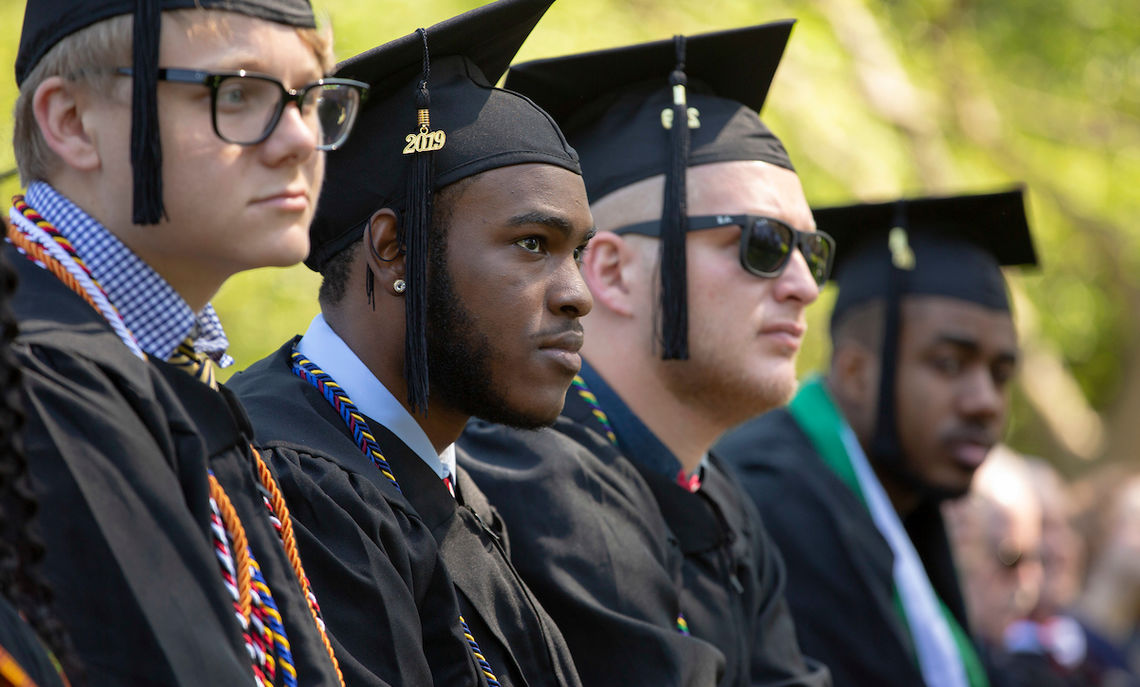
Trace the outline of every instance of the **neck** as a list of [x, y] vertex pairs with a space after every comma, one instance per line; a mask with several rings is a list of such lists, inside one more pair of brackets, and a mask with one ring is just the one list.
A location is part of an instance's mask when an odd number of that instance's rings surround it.
[[876, 475], [899, 517], [903, 520], [914, 511], [921, 504], [921, 497], [914, 489], [902, 482], [891, 470], [884, 468], [873, 461], [871, 463]]
[[[161, 240], [155, 227], [136, 225], [131, 222], [130, 207], [123, 208], [122, 197], [115, 194], [105, 194], [93, 189], [84, 181], [67, 173], [48, 181], [52, 186], [116, 237], [170, 285], [195, 313], [201, 312], [231, 274], [217, 260], [209, 266], [217, 269], [204, 269], [201, 262], [187, 262], [184, 255], [165, 256], [163, 251], [154, 249], [156, 241]], [[162, 234], [169, 235], [177, 230], [170, 226], [162, 228]]]
[[869, 450], [873, 439], [871, 435], [873, 424], [857, 406], [842, 391], [833, 375], [829, 374], [825, 381], [828, 391], [844, 418], [851, 427], [876, 476], [900, 518], [904, 518], [914, 511], [921, 503], [921, 495], [890, 469], [881, 465]]
[[[404, 331], [403, 326], [377, 327], [377, 321], [403, 322], [402, 301], [395, 301], [400, 307], [399, 312], [384, 312], [382, 299], [378, 299], [376, 313], [367, 303], [360, 307], [324, 306], [323, 313], [327, 323], [370, 371], [415, 419], [424, 431], [436, 452], [440, 452], [459, 438], [470, 416], [440, 403], [430, 403], [427, 411], [413, 412], [407, 400], [407, 387], [404, 375]], [[354, 297], [348, 294], [346, 300]]]
[[[188, 260], [182, 255], [174, 254], [155, 243], [162, 240], [156, 227], [134, 225], [130, 224], [125, 230], [108, 227], [125, 245], [165, 280], [196, 313], [204, 308], [234, 271], [219, 260], [212, 260], [207, 266], [200, 260]], [[162, 234], [169, 235], [177, 230], [171, 227], [162, 227]]]
[[[715, 441], [728, 428], [720, 418], [711, 417], [700, 408], [685, 399], [675, 397], [655, 368], [653, 360], [645, 356], [631, 356], [627, 347], [597, 345], [593, 347], [586, 343], [585, 357], [633, 412], [679, 460], [686, 474], [692, 474], [699, 466], [704, 456]], [[588, 332], [587, 342], [592, 341]], [[682, 360], [673, 364], [685, 364]]]
[[171, 264], [163, 264], [159, 261], [149, 259], [137, 250], [129, 242], [124, 241], [128, 246], [166, 281], [179, 295], [195, 313], [199, 313], [216, 294], [229, 275], [221, 275], [215, 276], [203, 275], [201, 271], [185, 265], [179, 265], [176, 260]]
[[413, 415], [428, 437], [437, 453], [441, 453], [445, 448], [457, 441], [471, 416], [446, 408], [442, 408], [437, 404], [433, 406], [429, 402], [428, 413], [414, 413]]

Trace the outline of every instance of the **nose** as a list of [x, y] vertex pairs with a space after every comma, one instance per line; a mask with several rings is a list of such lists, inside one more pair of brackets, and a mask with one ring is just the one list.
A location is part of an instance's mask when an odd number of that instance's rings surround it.
[[819, 296], [820, 288], [812, 275], [802, 251], [793, 249], [787, 265], [782, 273], [776, 277], [774, 289], [777, 300], [798, 300], [805, 306], [815, 301]]
[[1019, 611], [1022, 615], [1027, 614], [1036, 606], [1040, 598], [1043, 581], [1043, 569], [1039, 560], [1034, 559], [1025, 561], [1017, 567], [1017, 590], [1015, 594], [1015, 602]]
[[270, 163], [275, 165], [286, 161], [303, 162], [315, 153], [318, 140], [317, 124], [313, 113], [302, 113], [296, 102], [290, 102], [285, 105], [276, 127], [263, 145], [263, 149]]
[[574, 259], [566, 259], [553, 275], [553, 283], [549, 291], [549, 306], [551, 311], [557, 314], [577, 318], [583, 317], [591, 311], [593, 304], [593, 298], [582, 276], [579, 264]]
[[959, 395], [959, 405], [961, 413], [966, 416], [988, 421], [1001, 418], [1005, 412], [1006, 398], [1004, 392], [995, 382], [988, 368], [984, 365], [973, 365], [970, 369], [969, 373], [963, 376], [963, 386]]

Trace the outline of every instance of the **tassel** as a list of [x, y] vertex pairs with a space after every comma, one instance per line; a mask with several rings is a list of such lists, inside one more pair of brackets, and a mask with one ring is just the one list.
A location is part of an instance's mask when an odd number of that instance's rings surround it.
[[669, 165], [666, 176], [662, 216], [661, 275], [661, 290], [663, 359], [686, 360], [689, 356], [688, 347], [687, 270], [685, 244], [687, 225], [687, 209], [686, 178], [690, 144], [686, 92], [687, 78], [685, 72], [685, 37], [678, 35], [674, 37], [677, 64], [669, 79], [673, 94], [672, 125], [669, 129]]
[[[901, 461], [901, 446], [897, 430], [895, 389], [896, 385], [896, 372], [901, 324], [901, 301], [907, 287], [907, 270], [892, 261], [888, 276], [888, 287], [886, 296], [880, 362], [880, 378], [876, 421], [870, 454], [878, 460]], [[900, 200], [895, 207], [894, 227], [905, 231], [908, 225], [905, 204]]]
[[148, 225], [157, 224], [165, 215], [163, 200], [162, 165], [162, 153], [159, 131], [157, 95], [157, 80], [161, 18], [161, 10], [158, 0], [136, 0], [133, 27], [133, 82], [132, 101], [131, 158], [133, 173], [133, 207], [132, 220], [135, 224]]
[[[405, 310], [406, 324], [404, 372], [408, 395], [407, 399], [412, 412], [427, 412], [429, 389], [429, 377], [426, 344], [428, 239], [432, 219], [434, 176], [434, 146], [421, 146], [420, 150], [413, 153], [407, 188], [407, 211], [403, 227], [407, 289], [405, 293]], [[430, 65], [426, 32], [422, 27], [419, 31], [424, 43], [423, 76], [417, 88], [416, 99], [418, 114], [419, 136], [428, 136], [430, 131], [430, 94], [428, 88]]]

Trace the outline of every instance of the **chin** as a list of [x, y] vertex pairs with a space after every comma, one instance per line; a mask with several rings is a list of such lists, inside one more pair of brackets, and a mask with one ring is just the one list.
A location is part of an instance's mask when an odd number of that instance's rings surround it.
[[966, 496], [970, 490], [970, 482], [968, 479], [964, 484], [956, 482], [953, 483], [945, 482], [937, 484], [927, 484], [924, 489], [926, 497], [935, 501], [957, 500]]
[[301, 233], [290, 227], [289, 232], [278, 236], [266, 248], [257, 267], [288, 267], [299, 263], [304, 260], [309, 251], [310, 245], [307, 230]]
[[783, 406], [791, 401], [798, 389], [799, 384], [795, 374], [794, 365], [788, 365], [756, 379], [753, 387], [756, 391], [756, 405], [761, 413]]
[[532, 430], [550, 426], [558, 419], [564, 405], [565, 397], [564, 391], [555, 398], [531, 399], [518, 403], [506, 401], [493, 407], [484, 407], [481, 412], [476, 414], [480, 419], [520, 429]]

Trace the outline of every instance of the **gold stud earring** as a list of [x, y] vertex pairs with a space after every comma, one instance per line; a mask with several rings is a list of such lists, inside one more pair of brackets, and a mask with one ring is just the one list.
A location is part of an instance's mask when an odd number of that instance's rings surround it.
[[394, 280], [393, 287], [397, 294], [401, 294], [405, 292], [407, 287], [405, 280], [401, 279]]

